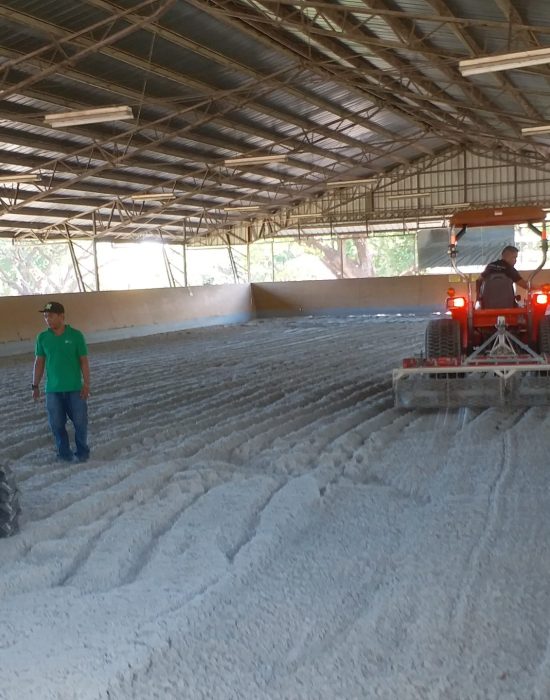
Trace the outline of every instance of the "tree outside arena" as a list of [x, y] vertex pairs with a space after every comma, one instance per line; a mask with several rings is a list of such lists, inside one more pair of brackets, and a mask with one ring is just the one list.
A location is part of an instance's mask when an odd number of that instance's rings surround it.
[[[98, 271], [102, 290], [176, 286], [193, 286], [255, 282], [336, 279], [415, 274], [416, 238], [413, 234], [389, 235], [350, 238], [323, 236], [261, 240], [249, 246], [238, 245], [231, 248], [217, 246], [187, 247], [184, 254], [181, 246], [149, 242], [116, 244], [99, 241], [97, 245]], [[0, 239], [0, 295], [9, 296], [80, 291], [69, 247], [66, 243], [15, 242]], [[85, 288], [95, 289], [92, 271], [93, 265], [88, 251], [79, 271], [91, 282]], [[180, 274], [167, 275], [166, 261], [170, 256], [177, 261], [174, 267]]]
[[8, 240], [0, 240], [0, 295], [5, 296], [28, 295], [59, 292], [78, 292], [78, 287], [68, 248], [64, 245], [58, 244], [26, 243], [13, 243]]

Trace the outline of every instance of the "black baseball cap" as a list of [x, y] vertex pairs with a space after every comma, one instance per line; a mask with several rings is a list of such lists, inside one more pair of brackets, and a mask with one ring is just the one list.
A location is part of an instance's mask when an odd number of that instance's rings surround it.
[[65, 313], [64, 307], [60, 302], [51, 301], [46, 303], [43, 309], [39, 310], [40, 313], [45, 313], [49, 312], [59, 314]]

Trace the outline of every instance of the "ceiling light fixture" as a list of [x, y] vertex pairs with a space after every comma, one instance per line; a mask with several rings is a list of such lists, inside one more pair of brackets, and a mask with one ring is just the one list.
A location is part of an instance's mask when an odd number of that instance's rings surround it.
[[372, 178], [345, 180], [329, 182], [324, 183], [327, 188], [336, 188], [349, 186], [359, 184], [364, 184], [376, 182], [379, 179], [375, 177], [370, 177]]
[[35, 173], [21, 174], [14, 174], [12, 175], [0, 176], [0, 183], [6, 184], [7, 183], [15, 183], [13, 184], [32, 182], [36, 182], [41, 180], [41, 176]]
[[284, 163], [287, 159], [287, 155], [267, 155], [263, 156], [258, 156], [244, 157], [230, 158], [225, 160], [224, 163], [226, 166], [245, 165], [280, 163]]
[[67, 126], [74, 126], [94, 123], [98, 123], [129, 119], [134, 119], [132, 108], [128, 106], [117, 106], [113, 107], [108, 107], [67, 112], [63, 113], [53, 113], [44, 116], [45, 125], [55, 128]]
[[472, 205], [468, 202], [463, 202], [459, 203], [449, 203], [437, 205], [433, 205], [433, 209], [448, 209], [466, 207], [470, 206]]
[[486, 57], [470, 59], [459, 61], [459, 70], [463, 76], [467, 76], [531, 66], [543, 64], [550, 62], [550, 48], [538, 49]]
[[417, 193], [407, 193], [391, 195], [387, 196], [386, 199], [391, 200], [407, 199], [414, 198], [419, 198], [424, 197], [431, 196], [432, 192]]
[[523, 135], [531, 135], [546, 134], [550, 133], [550, 124], [546, 124], [548, 125], [544, 125], [536, 127], [528, 127], [520, 129]]
[[260, 206], [256, 205], [251, 205], [247, 206], [231, 206], [223, 207], [224, 211], [230, 212], [249, 211], [256, 211], [260, 209]]
[[174, 194], [170, 193], [145, 193], [143, 194], [137, 194], [127, 195], [127, 198], [135, 200], [149, 200], [154, 201], [169, 200], [177, 198]]

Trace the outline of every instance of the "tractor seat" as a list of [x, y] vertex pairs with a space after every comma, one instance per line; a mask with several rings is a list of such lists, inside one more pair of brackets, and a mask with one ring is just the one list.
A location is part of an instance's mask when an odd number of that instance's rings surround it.
[[514, 286], [512, 281], [506, 274], [495, 273], [483, 281], [481, 285], [479, 299], [481, 308], [488, 309], [515, 308], [516, 304]]

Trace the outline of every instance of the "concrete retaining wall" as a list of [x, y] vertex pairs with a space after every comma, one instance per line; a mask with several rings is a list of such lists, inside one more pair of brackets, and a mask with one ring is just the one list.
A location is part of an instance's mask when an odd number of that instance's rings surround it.
[[178, 288], [62, 294], [10, 297], [0, 297], [0, 354], [33, 350], [35, 336], [46, 327], [39, 311], [48, 300], [58, 300], [65, 306], [67, 322], [84, 332], [89, 342], [166, 332], [193, 327], [246, 321], [254, 316], [250, 285], [225, 285], [190, 288]]
[[[459, 280], [456, 275], [431, 275], [390, 278], [377, 278], [253, 284], [252, 290], [256, 314], [261, 317], [307, 315], [325, 313], [339, 314], [345, 313], [430, 313], [444, 310], [447, 289], [451, 286], [460, 294], [466, 292], [466, 285]], [[550, 271], [547, 270], [538, 274], [536, 278], [537, 284], [550, 283]], [[525, 272], [521, 274], [526, 280], [530, 274]]]
[[[188, 288], [136, 290], [14, 297], [0, 297], [0, 354], [32, 351], [36, 334], [46, 326], [38, 311], [50, 298], [60, 301], [65, 305], [67, 322], [83, 331], [90, 342], [167, 332], [198, 326], [243, 322], [255, 317], [295, 316], [317, 314], [372, 313], [427, 313], [442, 311], [447, 289], [451, 284], [459, 292], [466, 290], [463, 284], [446, 275], [408, 277], [269, 283], [246, 285], [229, 285]], [[550, 270], [537, 276], [537, 283], [550, 283]]]
[[[446, 291], [450, 284], [448, 276], [416, 276], [418, 277], [380, 278], [253, 284], [253, 296], [257, 315], [267, 317], [271, 316], [312, 314], [321, 313], [394, 313], [398, 312], [425, 313], [441, 310], [446, 296]], [[466, 288], [461, 284], [453, 284], [457, 291]]]

